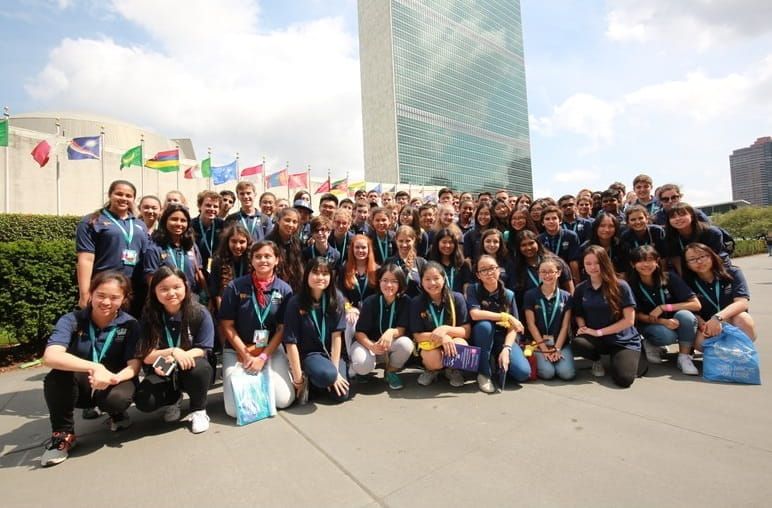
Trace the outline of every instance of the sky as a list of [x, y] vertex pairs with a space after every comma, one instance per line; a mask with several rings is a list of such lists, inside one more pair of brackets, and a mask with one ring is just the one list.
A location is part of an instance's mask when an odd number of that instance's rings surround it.
[[[265, 157], [270, 172], [289, 163], [291, 172], [310, 168], [314, 177], [363, 177], [362, 131], [356, 0], [18, 0], [5, 2], [0, 13], [0, 42], [4, 48], [0, 103], [10, 107], [11, 114], [54, 110], [81, 111], [118, 119], [172, 138], [191, 137], [199, 159], [212, 147], [214, 165], [230, 162], [238, 151], [242, 166], [258, 163]], [[535, 196], [573, 194], [581, 188], [602, 189], [617, 179], [629, 186], [637, 173], [650, 174], [656, 185], [669, 182], [681, 184], [686, 200], [697, 205], [730, 200], [729, 156], [733, 150], [751, 145], [758, 137], [772, 135], [772, 13], [772, 1], [759, 0], [521, 0], [522, 9], [534, 190]]]

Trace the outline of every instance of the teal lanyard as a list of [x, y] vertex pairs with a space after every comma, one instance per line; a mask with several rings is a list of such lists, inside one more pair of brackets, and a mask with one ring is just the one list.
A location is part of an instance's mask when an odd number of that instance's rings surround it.
[[[247, 219], [251, 219], [249, 221], [245, 220], [245, 216], [242, 211], [240, 220], [245, 228], [249, 231], [250, 235], [253, 236], [253, 233], [256, 227], [257, 219], [253, 217], [247, 217]], [[250, 226], [249, 224], [251, 224], [251, 228]]]
[[659, 291], [659, 295], [661, 300], [661, 304], [657, 304], [651, 296], [645, 286], [639, 282], [639, 287], [642, 293], [651, 304], [655, 307], [659, 305], [665, 305], [666, 302], [663, 289], [660, 286]]
[[442, 326], [444, 322], [445, 309], [443, 307], [438, 316], [434, 309], [435, 305], [431, 302], [429, 304], [429, 310], [435, 326], [435, 328]]
[[134, 219], [129, 217], [129, 231], [127, 232], [117, 219], [106, 209], [104, 209], [103, 212], [121, 231], [125, 240], [127, 244], [127, 248], [130, 248], [134, 233]]
[[165, 336], [167, 343], [170, 348], [180, 347], [181, 337], [181, 330], [177, 335], [177, 339], [175, 343], [172, 338], [167, 321], [165, 313], [163, 317]]
[[[336, 245], [341, 255], [341, 259], [346, 259], [346, 253], [348, 234], [344, 234], [342, 245], [338, 248], [337, 243]], [[333, 240], [335, 240], [334, 233], [333, 235]]]
[[367, 288], [369, 281], [369, 276], [365, 274], [364, 284], [360, 284], [359, 278], [355, 273], [355, 283], [357, 291], [359, 295], [359, 302], [362, 302], [364, 299], [364, 294]]
[[[383, 323], [383, 319], [384, 299], [382, 295], [379, 298], [379, 327], [381, 336], [384, 332]], [[388, 327], [385, 329], [389, 329], [393, 328], [394, 316], [396, 304], [396, 300], [388, 306], [390, 310], [389, 317]]]
[[455, 267], [451, 266], [449, 267], [443, 266], [447, 282], [448, 287], [452, 292], [454, 289]]
[[320, 325], [316, 310], [312, 309], [309, 313], [311, 316], [314, 325], [319, 335], [319, 339], [326, 351], [325, 341], [326, 337], [326, 307], [327, 309], [326, 295], [323, 294], [322, 296], [320, 308], [321, 314], [321, 325]]
[[381, 261], [383, 262], [388, 258], [390, 253], [388, 237], [388, 232], [386, 235], [386, 240], [381, 240], [377, 233], [375, 233], [376, 240], [381, 257]]
[[173, 263], [175, 267], [184, 272], [185, 270], [185, 252], [180, 249], [179, 264], [175, 256], [174, 252], [171, 247], [167, 247], [167, 252]]
[[89, 324], [89, 335], [92, 347], [91, 350], [93, 363], [101, 363], [113, 340], [117, 330], [117, 328], [113, 327], [108, 334], [100, 351], [97, 350], [97, 342], [93, 325], [90, 321]]
[[[647, 230], [646, 230], [648, 238], [648, 242], [643, 244], [644, 245], [651, 245], [654, 243], [651, 234], [651, 232], [647, 226]], [[641, 245], [637, 239], [637, 237], [634, 241], [635, 245], [635, 247], [639, 247]], [[635, 232], [633, 232], [634, 238], [635, 236]], [[682, 250], [683, 248], [683, 244], [681, 244]], [[679, 237], [679, 241], [680, 243], [680, 239]]]
[[259, 306], [256, 299], [254, 286], [251, 296], [253, 307], [261, 329], [266, 329], [265, 325], [265, 321], [270, 311], [271, 307], [271, 300], [273, 299], [274, 293], [270, 292], [268, 304], [264, 308]]
[[548, 321], [547, 316], [546, 308], [549, 302], [546, 298], [541, 298], [541, 308], [544, 321], [545, 325], [545, 329], [543, 333], [549, 334], [552, 324], [554, 321], [558, 310], [560, 306], [558, 299], [559, 291], [556, 287], [554, 297], [555, 301], [553, 305], [551, 315]]
[[211, 227], [211, 232], [209, 242], [207, 242], [205, 230], [203, 225], [203, 221], [199, 220], [199, 227], [201, 234], [202, 238], [202, 242], [208, 253], [210, 257], [213, 255], [213, 251], [215, 238], [216, 228], [216, 222], [213, 220]]
[[534, 286], [535, 287], [539, 287], [540, 285], [539, 279], [534, 275], [534, 270], [536, 269], [529, 266], [528, 266], [526, 270], [530, 279]]
[[715, 295], [715, 301], [711, 298], [698, 279], [695, 280], [697, 287], [700, 292], [707, 300], [710, 303], [714, 306], [718, 313], [721, 309], [719, 302], [720, 302], [720, 288], [718, 278], [715, 278], [713, 284], [713, 288]]
[[553, 248], [553, 241], [554, 237], [550, 236], [549, 239], [548, 245], [553, 252], [557, 255], [559, 255], [560, 248], [561, 248], [563, 232], [562, 234], [562, 227], [561, 230], [558, 235], [557, 241]]

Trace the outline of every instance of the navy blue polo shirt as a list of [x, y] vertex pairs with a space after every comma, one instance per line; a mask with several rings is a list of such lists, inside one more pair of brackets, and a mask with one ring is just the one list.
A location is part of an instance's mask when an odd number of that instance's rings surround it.
[[390, 263], [395, 264], [401, 268], [406, 275], [407, 287], [405, 295], [411, 298], [421, 293], [421, 279], [420, 274], [426, 262], [424, 258], [419, 256], [415, 258], [414, 264], [412, 270], [407, 270], [404, 260], [398, 255], [396, 255], [386, 260], [384, 265]]
[[[519, 314], [516, 300], [514, 292], [499, 285], [495, 291], [491, 293], [486, 290], [482, 283], [477, 282], [473, 284], [468, 285], [466, 289], [466, 301], [468, 310], [476, 309], [498, 313], [505, 312], [519, 319]], [[505, 294], [506, 305], [501, 305], [499, 301], [502, 290]]]
[[409, 325], [409, 311], [410, 299], [404, 295], [397, 297], [391, 306], [387, 305], [381, 294], [376, 294], [368, 297], [363, 303], [360, 311], [360, 315], [356, 327], [356, 332], [364, 333], [373, 342], [379, 340], [384, 331], [390, 328], [404, 327], [406, 331]]
[[[89, 224], [90, 216], [84, 217], [79, 223], [76, 230], [76, 252], [94, 253], [93, 275], [108, 270], [119, 270], [132, 280], [142, 273], [142, 262], [146, 252], [149, 239], [145, 223], [129, 214], [126, 219], [119, 219], [114, 215], [110, 219], [103, 209], [94, 224]], [[125, 264], [123, 258], [126, 249], [135, 251], [136, 257], [134, 264]], [[131, 236], [131, 243], [127, 244], [126, 235]], [[131, 259], [126, 262], [131, 263]]]
[[337, 269], [340, 263], [341, 255], [339, 251], [330, 244], [329, 243], [327, 251], [323, 254], [320, 253], [313, 244], [304, 248], [302, 253], [304, 262], [308, 262], [311, 259], [317, 257], [324, 257], [332, 267]]
[[[702, 306], [699, 314], [704, 320], [708, 320], [715, 314], [732, 303], [735, 298], [741, 297], [750, 299], [750, 294], [747, 282], [742, 271], [737, 266], [730, 266], [725, 268], [732, 279], [722, 278], [718, 278], [714, 279], [713, 283], [706, 283], [693, 273], [689, 273], [686, 278], [687, 283], [695, 292]], [[718, 293], [718, 305], [716, 305], [716, 293]]]
[[579, 260], [581, 256], [581, 252], [579, 248], [580, 243], [578, 235], [573, 231], [561, 228], [557, 235], [549, 235], [546, 231], [538, 235], [538, 239], [545, 247], [548, 250], [567, 262]]
[[[265, 299], [270, 300], [270, 309], [262, 324], [256, 312], [263, 312], [259, 307], [255, 310], [256, 298], [254, 305], [252, 298], [255, 290], [251, 275], [245, 275], [234, 280], [228, 284], [223, 292], [222, 300], [218, 316], [219, 320], [227, 320], [234, 321], [234, 325], [238, 335], [244, 344], [254, 344], [254, 330], [263, 329], [268, 330], [269, 339], [275, 332], [277, 325], [284, 322], [284, 314], [287, 303], [292, 295], [292, 290], [286, 282], [275, 276], [273, 283], [264, 290]], [[225, 348], [233, 348], [226, 340]]]
[[[410, 303], [409, 322], [409, 329], [411, 334], [426, 332], [431, 332], [437, 327], [429, 310], [428, 305], [435, 305], [426, 297], [422, 295], [413, 298]], [[452, 292], [452, 298], [455, 309], [455, 323], [452, 322], [451, 317], [450, 307], [445, 301], [440, 309], [435, 306], [436, 315], [440, 316], [444, 308], [443, 321], [441, 324], [456, 326], [461, 326], [469, 323], [469, 318], [466, 303], [463, 296], [460, 293]]]
[[570, 230], [577, 234], [580, 244], [586, 241], [590, 238], [593, 220], [577, 216], [572, 223], [562, 222], [561, 227], [564, 229]]
[[723, 242], [723, 234], [719, 228], [711, 225], [709, 229], [707, 229], [700, 235], [693, 235], [689, 237], [684, 237], [677, 233], [672, 237], [668, 238], [667, 249], [667, 257], [682, 257], [686, 247], [689, 243], [698, 242], [705, 244], [721, 257], [725, 264], [729, 264], [729, 257]]
[[208, 226], [204, 226], [199, 216], [191, 220], [191, 228], [194, 233], [195, 241], [200, 253], [204, 270], [208, 272], [209, 261], [215, 254], [219, 245], [219, 238], [225, 226], [225, 221], [221, 218], [215, 218]]
[[[620, 317], [614, 318], [610, 307], [606, 301], [601, 288], [594, 289], [589, 279], [577, 285], [573, 299], [573, 311], [575, 316], [584, 318], [587, 327], [595, 330], [605, 328], [619, 321]], [[614, 334], [609, 334], [602, 337], [606, 344], [613, 345], [636, 351], [640, 351], [641, 344], [639, 335], [636, 329], [632, 326]], [[636, 302], [632, 291], [626, 281], [618, 280], [621, 293], [621, 308], [636, 307]]]
[[[196, 311], [200, 316], [200, 324], [197, 330], [193, 331], [188, 322], [187, 338], [190, 345], [186, 350], [194, 348], [199, 348], [208, 351], [212, 349], [214, 345], [214, 327], [212, 318], [207, 308], [200, 304], [196, 303]], [[180, 336], [182, 313], [179, 312], [173, 316], [170, 316], [164, 312], [167, 328], [173, 344], [171, 346], [167, 340], [165, 330], [160, 331], [161, 340], [155, 349], [165, 349], [169, 347], [182, 347], [183, 343]], [[142, 341], [149, 340], [149, 324], [145, 318], [140, 323]]]
[[371, 233], [372, 229], [371, 225], [366, 222], [359, 224], [353, 223], [350, 229], [353, 234], [362, 234], [367, 236]]
[[394, 231], [387, 231], [384, 239], [381, 239], [373, 229], [367, 235], [370, 239], [372, 243], [375, 260], [378, 265], [382, 265], [385, 260], [395, 255], [397, 251], [394, 239]]
[[623, 249], [629, 253], [634, 249], [643, 245], [650, 245], [654, 247], [662, 258], [666, 254], [665, 231], [661, 226], [653, 225], [648, 225], [645, 233], [640, 237], [629, 227], [622, 230], [620, 237], [620, 242]]
[[[209, 276], [209, 292], [211, 297], [221, 296], [225, 288], [222, 283], [223, 265], [221, 258], [215, 256], [212, 266], [212, 270]], [[247, 258], [247, 252], [237, 260], [231, 261], [230, 266], [232, 277], [231, 281], [250, 273], [249, 272], [249, 264]]]
[[[615, 272], [620, 273], [626, 273], [629, 267], [627, 251], [618, 240], [612, 240], [612, 245], [607, 252], [614, 267]], [[591, 244], [590, 240], [581, 245], [580, 249], [582, 252]], [[581, 262], [580, 263], [580, 271], [583, 279], [587, 278]]]
[[[675, 271], [668, 272], [668, 280], [666, 285], [661, 286], [657, 282], [654, 287], [647, 286], [641, 282], [637, 283], [631, 284], [632, 288], [637, 304], [637, 311], [646, 314], [650, 314], [657, 306], [662, 305], [680, 303], [685, 302], [695, 296], [695, 293]], [[671, 317], [673, 313], [663, 312], [662, 317], [667, 318]]]
[[[538, 266], [533, 266], [527, 265], [526, 267], [525, 276], [523, 277], [524, 285], [519, 279], [517, 282], [517, 293], [521, 296], [520, 300], [524, 302], [524, 297], [526, 292], [531, 289], [540, 287], [541, 282], [539, 277]], [[569, 265], [561, 258], [557, 258], [561, 265], [561, 272], [558, 278], [558, 284], [566, 284], [572, 280], [572, 276]]]
[[[667, 214], [664, 209], [660, 209], [654, 216], [654, 224], [659, 225], [664, 227], [667, 222]], [[696, 208], [694, 210], [697, 217], [698, 221], [702, 222], [711, 223], [710, 218], [703, 212], [700, 209]]]
[[[84, 309], [63, 315], [57, 322], [52, 333], [47, 342], [47, 346], [56, 345], [65, 347], [68, 353], [85, 360], [93, 361], [93, 348], [90, 336], [89, 323], [93, 326], [97, 355], [105, 354], [99, 362], [103, 365], [114, 374], [126, 367], [128, 361], [134, 358], [140, 331], [139, 323], [132, 316], [120, 310], [115, 319], [104, 328], [100, 329], [90, 321], [91, 305]], [[115, 329], [112, 341], [107, 350], [102, 351], [108, 336]]]
[[465, 259], [477, 259], [482, 252], [482, 248], [480, 240], [481, 238], [481, 230], [474, 228], [464, 234], [463, 245], [463, 254]]
[[345, 299], [355, 307], [360, 308], [363, 301], [369, 296], [377, 292], [376, 286], [374, 285], [375, 281], [371, 281], [366, 275], [355, 275], [355, 283], [352, 289], [349, 289], [344, 285], [343, 280], [345, 276], [345, 263], [338, 274], [338, 288], [343, 295]]
[[465, 285], [473, 281], [471, 269], [467, 263], [464, 263], [458, 268], [451, 265], [447, 266], [441, 263], [440, 263], [443, 267], [446, 279], [451, 290], [463, 294], [464, 286]]
[[350, 247], [354, 234], [350, 231], [346, 232], [346, 233], [341, 241], [335, 239], [334, 232], [330, 233], [328, 240], [329, 245], [337, 250], [340, 254], [340, 258], [336, 269], [340, 268], [347, 259], [348, 248]]
[[566, 311], [571, 310], [573, 303], [573, 297], [566, 291], [558, 288], [551, 298], [547, 298], [543, 293], [540, 288], [532, 288], [525, 293], [523, 306], [525, 310], [530, 310], [534, 313], [535, 323], [541, 335], [551, 335], [557, 340]]
[[270, 218], [259, 211], [255, 210], [254, 214], [249, 215], [241, 209], [239, 211], [229, 215], [224, 222], [228, 223], [235, 222], [241, 224], [250, 234], [255, 241], [261, 240], [269, 234], [273, 228], [273, 223]]
[[[321, 310], [317, 304], [311, 311], [301, 310], [298, 304], [298, 295], [293, 296], [287, 305], [284, 317], [285, 322], [283, 343], [288, 344], [297, 344], [300, 353], [301, 359], [311, 353], [317, 352], [322, 353], [331, 353], [331, 337], [333, 332], [345, 330], [346, 326], [343, 296], [338, 293], [338, 308], [336, 313], [332, 314], [328, 312], [323, 316], [319, 316]], [[314, 312], [320, 326], [325, 322], [325, 336], [320, 338], [320, 333], [310, 313]], [[342, 350], [346, 347], [341, 343]]]
[[162, 265], [180, 269], [185, 273], [187, 283], [191, 291], [195, 293], [199, 291], [198, 282], [195, 276], [197, 272], [201, 267], [202, 262], [198, 247], [194, 244], [192, 249], [185, 252], [180, 246], [174, 246], [162, 247], [151, 240], [146, 252], [143, 262], [143, 267], [145, 275], [152, 275]]
[[428, 233], [422, 230], [420, 237], [416, 246], [416, 250], [419, 256], [426, 258], [428, 256], [431, 246]]

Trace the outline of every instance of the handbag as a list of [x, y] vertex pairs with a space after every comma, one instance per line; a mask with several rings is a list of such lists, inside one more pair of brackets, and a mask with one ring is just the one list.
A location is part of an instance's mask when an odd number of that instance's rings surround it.
[[270, 364], [270, 358], [258, 374], [247, 373], [238, 363], [230, 379], [234, 396], [237, 416], [237, 424], [241, 426], [276, 415], [275, 397], [269, 368]]
[[714, 381], [761, 385], [758, 354], [751, 340], [742, 330], [728, 323], [724, 323], [720, 334], [707, 339], [703, 343], [703, 377], [707, 380]]

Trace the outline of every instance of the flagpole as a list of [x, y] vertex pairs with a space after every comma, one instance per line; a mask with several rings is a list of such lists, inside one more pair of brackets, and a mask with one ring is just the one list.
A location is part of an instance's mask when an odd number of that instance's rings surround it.
[[145, 162], [144, 157], [144, 135], [142, 132], [141, 136], [140, 153], [140, 158], [141, 166], [140, 164], [141, 178], [141, 193], [143, 197], [145, 195], [144, 180], [144, 174], [145, 170], [144, 166]]
[[211, 154], [212, 150], [211, 146], [209, 146], [207, 151], [209, 160], [210, 174], [208, 178], [208, 190], [211, 190], [212, 186], [211, 165]]
[[10, 121], [9, 106], [3, 106], [3, 115], [6, 123], [8, 139], [8, 146], [5, 146], [5, 184], [5, 194], [4, 198], [5, 204], [5, 213], [10, 213], [10, 177], [9, 162], [10, 128]]
[[262, 156], [262, 171], [261, 171], [259, 179], [261, 180], [262, 184], [262, 193], [264, 193], [267, 189], [266, 185], [265, 178], [267, 174], [266, 164], [266, 160], [265, 156]]
[[331, 182], [331, 171], [329, 167], [327, 171], [328, 179], [327, 177], [328, 187], [328, 192], [332, 193]]
[[55, 142], [56, 164], [56, 210], [57, 216], [61, 215], [61, 201], [60, 178], [60, 163], [58, 149], [58, 137], [60, 136], [61, 126], [60, 118], [56, 118], [56, 131], [57, 141]]
[[306, 182], [308, 189], [309, 194], [310, 196], [311, 190], [311, 166], [309, 163], [307, 171], [307, 178]]
[[236, 152], [236, 181], [239, 182], [240, 180], [240, 176], [239, 157], [239, 152]]
[[176, 189], [179, 190], [180, 188], [180, 178], [179, 153], [179, 144], [175, 145], [177, 151], [178, 161], [178, 168], [176, 172]]
[[100, 128], [100, 150], [101, 172], [101, 183], [100, 204], [102, 199], [105, 194], [105, 177], [104, 156], [104, 152], [105, 130], [103, 124]]
[[290, 192], [289, 171], [289, 161], [286, 161], [285, 170], [286, 170], [287, 180], [287, 198], [290, 207], [294, 205], [294, 203], [290, 202]]

